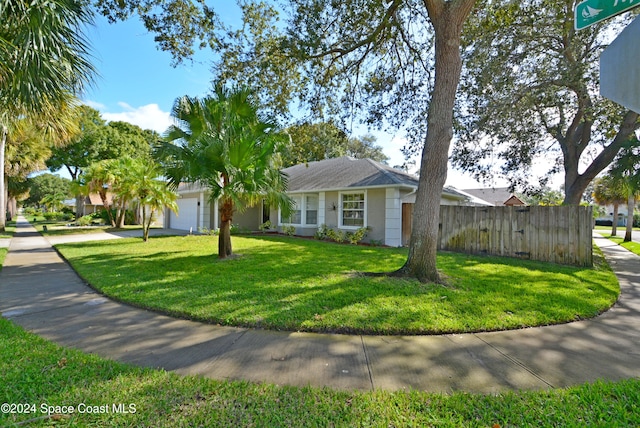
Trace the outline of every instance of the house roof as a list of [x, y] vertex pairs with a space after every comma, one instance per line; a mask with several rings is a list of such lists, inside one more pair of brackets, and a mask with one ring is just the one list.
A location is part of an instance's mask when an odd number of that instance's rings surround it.
[[[92, 193], [85, 197], [84, 202], [85, 205], [90, 205], [103, 206], [103, 203], [101, 197], [96, 193]], [[107, 202], [110, 204], [114, 203], [113, 202], [113, 195], [110, 191], [107, 194]]]
[[507, 201], [511, 205], [525, 205], [523, 201], [521, 200], [511, 192], [510, 193], [508, 186], [503, 188], [491, 188], [469, 189], [463, 189], [463, 192], [467, 193], [475, 197], [490, 203], [495, 206], [500, 206], [507, 205]]
[[282, 170], [288, 177], [288, 191], [292, 192], [307, 191], [321, 191], [354, 188], [375, 187], [396, 186], [412, 188], [416, 188], [418, 184], [418, 178], [412, 175], [369, 159], [356, 159], [346, 156], [296, 165]]
[[[295, 193], [344, 190], [352, 188], [356, 189], [369, 188], [399, 187], [415, 191], [418, 186], [418, 177], [369, 159], [359, 159], [346, 156], [292, 166], [282, 170], [288, 177], [288, 183], [287, 192]], [[443, 190], [442, 196], [451, 199], [457, 199], [461, 200], [468, 199], [466, 195], [447, 185]], [[206, 190], [202, 185], [195, 183], [181, 183], [178, 189], [178, 193], [183, 193]]]

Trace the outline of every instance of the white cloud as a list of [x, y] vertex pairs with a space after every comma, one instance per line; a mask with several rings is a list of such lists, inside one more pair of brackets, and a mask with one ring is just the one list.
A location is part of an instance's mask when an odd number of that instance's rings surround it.
[[162, 134], [166, 131], [169, 126], [174, 123], [169, 112], [162, 111], [157, 104], [150, 104], [138, 107], [133, 107], [124, 102], [117, 103], [124, 111], [117, 113], [101, 112], [101, 116], [108, 121], [122, 121], [137, 125], [143, 129], [150, 129]]
[[85, 100], [81, 102], [88, 106], [97, 110], [102, 110], [106, 109], [106, 106], [104, 104], [97, 102], [89, 100]]

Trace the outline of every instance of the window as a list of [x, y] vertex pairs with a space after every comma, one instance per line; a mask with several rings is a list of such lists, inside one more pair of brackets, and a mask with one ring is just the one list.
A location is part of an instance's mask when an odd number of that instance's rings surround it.
[[305, 220], [305, 224], [310, 225], [317, 225], [318, 211], [318, 196], [313, 195], [309, 195], [305, 197], [305, 212], [306, 216]]
[[290, 196], [294, 203], [294, 207], [290, 217], [289, 218], [281, 217], [281, 224], [288, 224], [304, 226], [317, 226], [318, 222], [318, 218], [319, 196], [317, 195], [290, 195]]
[[298, 195], [290, 196], [293, 201], [293, 209], [289, 218], [282, 217], [282, 223], [287, 224], [298, 224], [298, 225], [302, 224], [302, 197]]
[[365, 226], [365, 193], [355, 193], [351, 194], [341, 194], [341, 226], [359, 228]]

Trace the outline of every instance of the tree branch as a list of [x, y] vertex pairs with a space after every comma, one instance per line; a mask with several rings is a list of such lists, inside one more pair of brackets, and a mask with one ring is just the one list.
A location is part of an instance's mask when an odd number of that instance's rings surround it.
[[308, 59], [317, 59], [336, 54], [339, 57], [343, 57], [357, 50], [362, 47], [374, 42], [382, 31], [387, 28], [389, 23], [396, 11], [402, 5], [402, 0], [394, 0], [390, 5], [383, 18], [373, 31], [373, 32], [363, 39], [351, 46], [343, 48], [335, 47], [323, 52], [309, 56]]

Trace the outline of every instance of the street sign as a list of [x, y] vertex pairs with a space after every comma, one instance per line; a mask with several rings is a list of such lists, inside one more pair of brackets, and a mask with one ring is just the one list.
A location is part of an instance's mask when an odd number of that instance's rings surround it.
[[636, 18], [632, 23], [628, 25], [606, 49], [600, 55], [600, 94], [632, 111], [640, 113], [640, 64], [638, 60], [640, 56], [640, 18]]
[[576, 5], [575, 10], [575, 15], [574, 24], [576, 30], [584, 29], [596, 23], [624, 12], [635, 7], [640, 6], [640, 0], [586, 0]]

